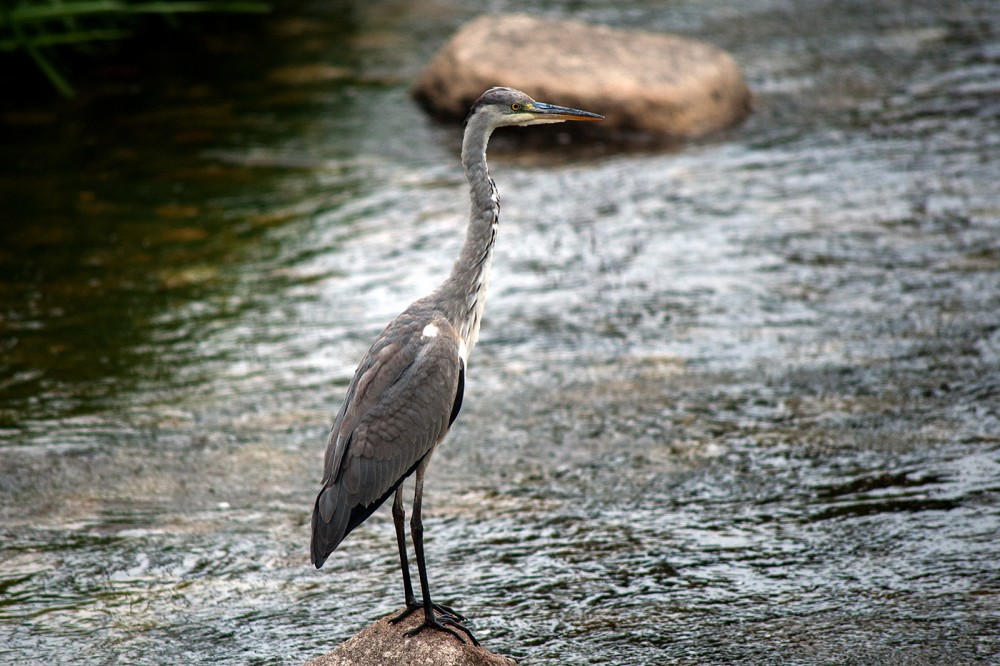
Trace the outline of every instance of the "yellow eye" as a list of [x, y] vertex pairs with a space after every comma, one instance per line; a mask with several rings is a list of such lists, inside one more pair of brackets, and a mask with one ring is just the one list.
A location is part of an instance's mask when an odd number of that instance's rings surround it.
[[512, 111], [519, 111], [521, 108], [521, 104], [517, 103], [512, 103], [510, 107]]

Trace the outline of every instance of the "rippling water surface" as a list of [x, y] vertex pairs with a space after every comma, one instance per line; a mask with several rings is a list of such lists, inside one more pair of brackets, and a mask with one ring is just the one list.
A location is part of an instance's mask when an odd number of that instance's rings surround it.
[[[490, 154], [504, 212], [487, 318], [471, 365], [464, 412], [432, 465], [427, 500], [428, 557], [435, 596], [467, 613], [484, 645], [529, 664], [760, 663], [957, 664], [1000, 663], [1000, 149], [1000, 16], [992, 2], [826, 3], [806, 1], [738, 5], [699, 2], [498, 6], [693, 35], [734, 53], [756, 93], [756, 111], [744, 125], [711, 140], [673, 147], [529, 140], [515, 130], [497, 135]], [[89, 99], [4, 113], [0, 176], [0, 662], [301, 664], [401, 605], [393, 532], [386, 510], [353, 534], [319, 573], [308, 565], [308, 520], [319, 479], [323, 440], [356, 363], [385, 322], [445, 275], [460, 244], [467, 206], [458, 157], [459, 129], [429, 121], [407, 98], [408, 81], [471, 10], [448, 4], [342, 11], [304, 7], [246, 37], [195, 36], [193, 60], [141, 60], [137, 72], [111, 70]], [[149, 71], [168, 83], [141, 86]]]

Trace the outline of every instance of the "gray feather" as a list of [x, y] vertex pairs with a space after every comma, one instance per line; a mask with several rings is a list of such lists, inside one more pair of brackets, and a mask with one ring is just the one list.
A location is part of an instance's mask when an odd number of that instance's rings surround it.
[[[318, 567], [333, 552], [346, 535], [378, 508], [447, 433], [462, 372], [457, 331], [444, 319], [418, 302], [388, 325], [359, 366], [329, 437], [323, 477], [324, 490], [318, 496], [313, 518], [312, 559]], [[422, 334], [428, 323], [437, 326], [438, 334], [429, 338]]]

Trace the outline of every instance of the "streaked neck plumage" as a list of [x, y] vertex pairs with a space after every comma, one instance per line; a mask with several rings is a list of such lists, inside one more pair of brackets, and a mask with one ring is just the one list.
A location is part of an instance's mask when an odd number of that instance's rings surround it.
[[433, 295], [443, 308], [445, 315], [460, 333], [469, 354], [477, 341], [488, 288], [494, 247], [499, 221], [499, 197], [494, 183], [489, 174], [486, 161], [486, 147], [493, 128], [484, 114], [474, 114], [468, 120], [462, 146], [462, 162], [469, 185], [472, 203], [465, 242], [448, 278]]

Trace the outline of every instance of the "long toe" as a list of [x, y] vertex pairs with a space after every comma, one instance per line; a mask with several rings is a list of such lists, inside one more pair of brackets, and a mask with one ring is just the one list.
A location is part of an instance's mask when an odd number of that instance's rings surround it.
[[433, 609], [445, 617], [450, 617], [459, 622], [463, 622], [467, 620], [466, 617], [451, 607], [446, 605], [436, 603], [432, 603]]
[[412, 605], [408, 605], [405, 609], [395, 616], [388, 620], [389, 624], [396, 624], [402, 621], [408, 617], [414, 612], [422, 608], [423, 607], [419, 605], [416, 604]]
[[437, 617], [433, 616], [425, 617], [425, 621], [418, 626], [407, 631], [404, 635], [411, 637], [428, 628], [448, 633], [452, 635], [463, 643], [467, 641], [455, 629], [462, 631], [468, 636], [473, 645], [480, 646], [479, 642], [468, 628], [463, 625], [457, 620], [447, 615]]
[[[453, 619], [459, 622], [463, 622], [467, 620], [465, 616], [446, 605], [436, 603], [432, 603], [433, 609], [443, 617]], [[414, 612], [423, 609], [422, 605], [416, 602], [411, 603], [404, 610], [388, 620], [389, 624], [396, 624], [406, 619]]]
[[465, 617], [461, 618], [461, 620], [446, 616], [443, 616], [437, 619], [441, 624], [455, 628], [465, 633], [473, 645], [480, 646], [480, 642], [476, 638], [470, 629], [463, 624]]
[[[433, 609], [442, 616], [453, 619], [459, 622], [463, 622], [468, 619], [463, 615], [449, 606], [432, 602]], [[406, 608], [395, 616], [387, 620], [391, 624], [396, 624], [404, 620], [414, 612], [423, 609], [422, 603], [414, 602], [407, 604]]]

